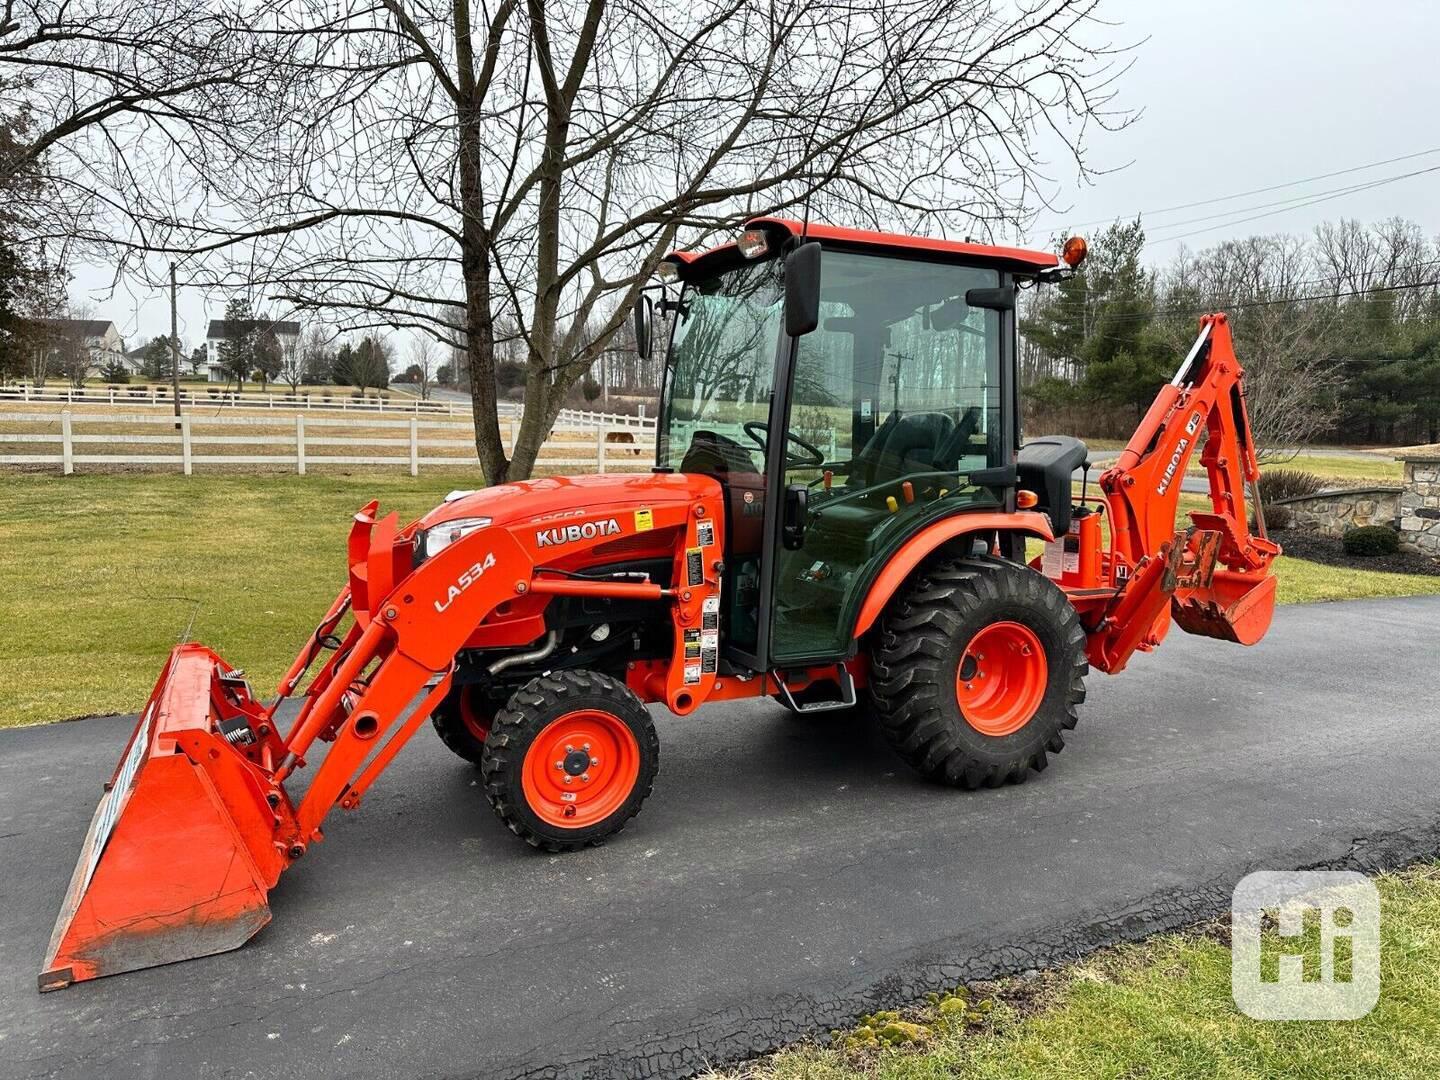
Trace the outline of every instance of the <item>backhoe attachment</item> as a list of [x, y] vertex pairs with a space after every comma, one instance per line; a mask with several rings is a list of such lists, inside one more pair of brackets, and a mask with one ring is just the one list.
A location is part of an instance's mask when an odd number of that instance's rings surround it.
[[[1103, 564], [1117, 591], [1093, 618], [1088, 650], [1091, 662], [1106, 672], [1121, 671], [1135, 650], [1152, 650], [1163, 638], [1172, 620], [1188, 633], [1250, 645], [1259, 641], [1271, 624], [1277, 584], [1270, 567], [1281, 548], [1267, 537], [1258, 488], [1259, 468], [1244, 395], [1244, 373], [1235, 356], [1228, 320], [1222, 313], [1202, 317], [1199, 335], [1171, 382], [1163, 387], [1115, 464], [1099, 478], [1110, 518], [1110, 547]], [[1176, 514], [1187, 466], [1202, 440], [1201, 462], [1206, 470], [1211, 511], [1190, 513], [1191, 526], [1176, 530]], [[1255, 525], [1253, 535], [1248, 510], [1253, 506]]]

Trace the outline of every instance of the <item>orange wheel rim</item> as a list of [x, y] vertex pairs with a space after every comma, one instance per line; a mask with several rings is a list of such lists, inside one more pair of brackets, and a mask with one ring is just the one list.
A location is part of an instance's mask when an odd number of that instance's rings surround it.
[[1025, 726], [1038, 708], [1046, 689], [1048, 673], [1045, 651], [1036, 633], [1025, 625], [1011, 621], [992, 623], [975, 634], [962, 654], [956, 680], [957, 700], [964, 718], [980, 733], [991, 736], [1007, 736]]
[[486, 741], [489, 733], [490, 717], [481, 713], [475, 706], [475, 700], [479, 695], [477, 691], [467, 687], [459, 694], [459, 714], [462, 724], [472, 737], [482, 743]]
[[621, 807], [632, 794], [640, 773], [640, 748], [634, 733], [618, 716], [601, 710], [585, 709], [566, 714], [547, 725], [530, 745], [522, 766], [522, 787], [529, 808], [548, 825], [568, 829], [581, 829], [600, 823]]

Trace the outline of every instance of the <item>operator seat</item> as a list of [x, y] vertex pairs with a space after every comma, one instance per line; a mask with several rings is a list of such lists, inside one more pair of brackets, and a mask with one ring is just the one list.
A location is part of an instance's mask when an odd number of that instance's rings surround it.
[[955, 422], [948, 416], [937, 411], [904, 415], [892, 413], [853, 461], [850, 476], [850, 487], [866, 487], [890, 481], [897, 481], [912, 473], [933, 471], [937, 468], [936, 455], [949, 441]]
[[1075, 470], [1084, 466], [1088, 468], [1088, 449], [1083, 441], [1069, 436], [1046, 436], [1033, 439], [1023, 446], [1016, 457], [1019, 486], [1034, 492], [1040, 500], [1036, 508], [1049, 515], [1053, 531], [1057, 537], [1068, 531], [1072, 513], [1072, 477]]

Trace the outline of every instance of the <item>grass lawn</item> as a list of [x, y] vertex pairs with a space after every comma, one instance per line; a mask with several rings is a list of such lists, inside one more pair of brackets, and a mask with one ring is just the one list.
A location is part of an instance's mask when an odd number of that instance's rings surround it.
[[[1026, 986], [1011, 981], [931, 1004], [893, 1021], [886, 1015], [841, 1037], [849, 1049], [798, 1048], [724, 1076], [757, 1080], [848, 1080], [859, 1077], [910, 1080], [958, 1076], [982, 1078], [1209, 1077], [1395, 1078], [1440, 1075], [1440, 982], [1433, 976], [1440, 963], [1440, 868], [1428, 865], [1377, 879], [1381, 897], [1381, 999], [1366, 1018], [1345, 1022], [1258, 1022], [1243, 1016], [1231, 1002], [1230, 955], [1223, 931], [1160, 936], [1139, 944], [1108, 950]], [[889, 1037], [917, 1036], [921, 1042], [880, 1049], [866, 1031], [882, 1034], [892, 1024]]]
[[1388, 485], [1398, 485], [1402, 482], [1403, 464], [1383, 454], [1377, 454], [1370, 458], [1347, 456], [1329, 456], [1322, 453], [1303, 453], [1289, 461], [1262, 465], [1262, 472], [1271, 469], [1293, 469], [1313, 473], [1339, 486]]
[[[1383, 452], [1366, 457], [1327, 455], [1322, 451], [1302, 453], [1289, 461], [1261, 463], [1262, 472], [1279, 469], [1309, 472], [1322, 478], [1328, 486], [1343, 487], [1356, 487], [1369, 485], [1386, 486], [1398, 486], [1402, 480], [1403, 465]], [[1193, 474], [1204, 475], [1204, 470], [1196, 457], [1188, 470]]]
[[[0, 726], [48, 721], [92, 713], [133, 710], [143, 704], [166, 653], [194, 619], [190, 637], [210, 645], [249, 672], [257, 688], [268, 694], [346, 578], [345, 541], [353, 512], [372, 496], [407, 519], [427, 511], [451, 489], [478, 485], [477, 471], [455, 469], [406, 477], [398, 471], [372, 475], [340, 474], [238, 476], [6, 474], [0, 485], [0, 547], [6, 554], [3, 582], [8, 622], [0, 638]], [[1330, 568], [1293, 559], [1279, 560], [1280, 602], [1440, 592], [1440, 579]], [[1183, 509], [1205, 502], [1187, 495]]]
[[0, 727], [139, 707], [148, 694], [164, 657], [194, 617], [191, 635], [247, 669], [259, 691], [273, 692], [274, 685], [346, 578], [345, 542], [352, 514], [371, 496], [412, 519], [430, 508], [453, 488], [478, 486], [477, 472], [425, 473], [413, 479], [396, 471], [386, 475], [236, 476], [124, 475], [6, 475], [0, 483], [0, 549], [5, 551], [4, 590], [8, 622], [0, 637]]

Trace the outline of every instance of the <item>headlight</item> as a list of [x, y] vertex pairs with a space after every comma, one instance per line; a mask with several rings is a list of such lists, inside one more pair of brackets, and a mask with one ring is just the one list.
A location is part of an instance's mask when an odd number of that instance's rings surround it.
[[431, 558], [471, 532], [489, 526], [493, 520], [488, 517], [473, 517], [450, 520], [433, 526], [424, 532], [423, 545], [424, 558]]

